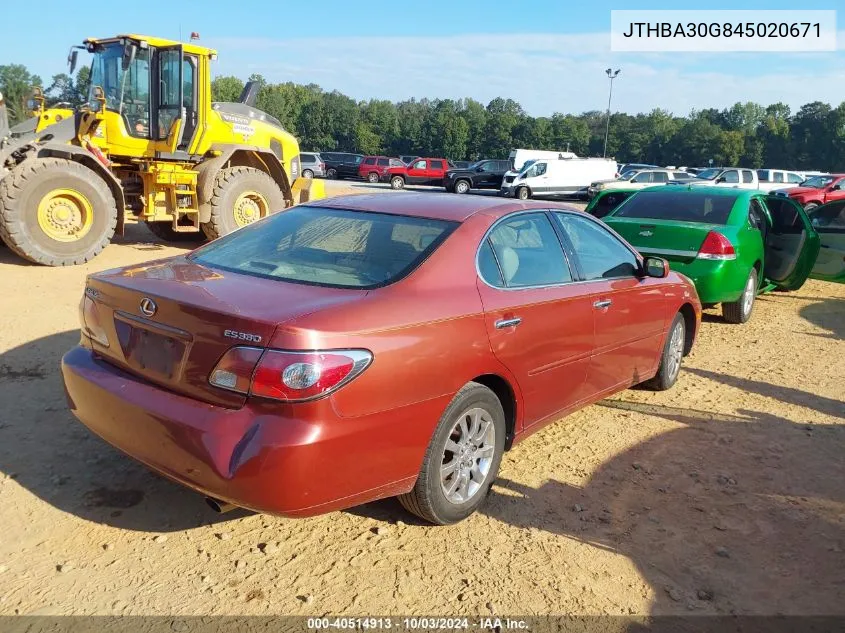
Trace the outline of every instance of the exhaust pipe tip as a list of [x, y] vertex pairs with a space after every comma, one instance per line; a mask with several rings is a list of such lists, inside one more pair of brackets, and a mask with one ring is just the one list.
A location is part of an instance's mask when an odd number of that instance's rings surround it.
[[221, 514], [226, 513], [233, 510], [237, 508], [237, 506], [224, 501], [220, 500], [210, 497], [206, 497], [205, 500], [208, 506], [215, 512]]

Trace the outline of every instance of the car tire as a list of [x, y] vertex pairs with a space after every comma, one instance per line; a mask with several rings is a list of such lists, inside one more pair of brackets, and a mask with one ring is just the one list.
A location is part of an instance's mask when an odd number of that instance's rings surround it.
[[285, 200], [283, 194], [275, 180], [267, 173], [252, 167], [236, 166], [222, 169], [216, 175], [211, 197], [209, 201], [210, 211], [209, 221], [202, 224], [202, 229], [209, 240], [226, 235], [254, 221], [285, 208]]
[[523, 186], [518, 188], [516, 192], [515, 197], [520, 200], [528, 200], [530, 197], [530, 190], [526, 187]]
[[458, 180], [454, 186], [454, 192], [458, 194], [465, 194], [469, 192], [471, 188], [470, 183], [466, 180]]
[[309, 169], [305, 169], [304, 171], [303, 169], [302, 176], [305, 178], [311, 179], [315, 176], [314, 175], [313, 171]]
[[[16, 166], [0, 184], [0, 239], [16, 254], [34, 263], [50, 266], [66, 266], [86, 263], [98, 255], [109, 243], [115, 232], [118, 214], [114, 195], [104, 179], [83, 164], [61, 158], [47, 157], [26, 160]], [[71, 224], [81, 225], [75, 234]], [[64, 212], [61, 217], [55, 214], [56, 210]]]
[[403, 189], [405, 185], [404, 177], [398, 176], [393, 176], [390, 181], [392, 189], [397, 190]]
[[375, 172], [370, 172], [367, 176], [367, 181], [372, 184], [375, 184], [379, 182], [379, 174]]
[[758, 278], [756, 269], [752, 269], [750, 273], [742, 294], [736, 301], [722, 304], [722, 315], [726, 322], [737, 324], [742, 324], [747, 322], [750, 318], [752, 313], [757, 291]]
[[805, 212], [809, 212], [821, 205], [815, 202], [810, 202], [803, 206]]
[[336, 179], [337, 177], [337, 170], [334, 168], [328, 168], [326, 172], [326, 178], [331, 179]]
[[679, 375], [686, 344], [686, 323], [682, 314], [678, 313], [673, 320], [667, 334], [660, 360], [660, 364], [656, 375], [645, 383], [646, 387], [655, 391], [662, 391], [667, 390], [675, 384]]
[[[444, 525], [455, 523], [470, 516], [485, 500], [498, 472], [504, 450], [506, 429], [504, 412], [498, 397], [488, 388], [478, 383], [470, 382], [460, 389], [442, 415], [426, 451], [416, 483], [411, 491], [397, 498], [408, 511], [433, 524]], [[444, 466], [448, 466], [457, 464], [444, 475]], [[459, 458], [458, 450], [465, 451], [463, 461]]]

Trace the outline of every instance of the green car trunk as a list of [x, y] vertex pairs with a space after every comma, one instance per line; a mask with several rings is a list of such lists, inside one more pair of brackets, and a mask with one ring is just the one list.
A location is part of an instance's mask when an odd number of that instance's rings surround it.
[[760, 192], [706, 187], [659, 187], [646, 189], [632, 196], [604, 218], [605, 222], [619, 233], [641, 253], [666, 258], [671, 268], [688, 276], [695, 284], [702, 303], [711, 304], [736, 302], [742, 294], [753, 268], [757, 270], [758, 289], [772, 286], [785, 290], [794, 290], [802, 286], [810, 273], [819, 250], [819, 238], [804, 210], [787, 198], [768, 196]]

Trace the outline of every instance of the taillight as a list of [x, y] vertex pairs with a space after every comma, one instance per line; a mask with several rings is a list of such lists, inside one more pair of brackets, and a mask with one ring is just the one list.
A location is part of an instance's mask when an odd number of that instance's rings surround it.
[[244, 394], [249, 392], [253, 372], [263, 352], [264, 349], [248, 347], [233, 347], [219, 361], [212, 372], [209, 381], [214, 386]]
[[705, 238], [698, 252], [697, 257], [701, 259], [716, 260], [731, 260], [736, 259], [736, 255], [734, 247], [727, 237], [716, 231], [710, 231]]
[[87, 294], [87, 289], [80, 306], [82, 332], [91, 339], [104, 347], [109, 347], [109, 343], [107, 334], [101, 323], [97, 304]]
[[302, 352], [274, 350], [261, 350], [257, 348], [235, 347], [225, 354], [213, 371], [209, 380], [212, 385], [225, 389], [255, 396], [287, 401], [304, 401], [326, 396], [351, 381], [366, 369], [372, 361], [372, 354], [365, 350], [341, 350]]

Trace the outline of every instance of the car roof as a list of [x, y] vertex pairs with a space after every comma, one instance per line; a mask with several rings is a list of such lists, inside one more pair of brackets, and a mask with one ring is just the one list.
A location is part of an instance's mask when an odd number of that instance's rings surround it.
[[400, 193], [357, 194], [327, 198], [307, 203], [303, 206], [375, 212], [462, 222], [479, 212], [498, 217], [516, 211], [530, 209], [560, 209], [581, 212], [577, 208], [570, 205], [546, 201], [506, 201], [498, 197], [486, 196], [460, 196], [441, 193], [404, 192]]
[[749, 197], [756, 194], [768, 195], [767, 192], [756, 189], [744, 189], [729, 187], [704, 186], [691, 184], [669, 185], [664, 184], [641, 189], [640, 191], [654, 193], [675, 193], [679, 192], [696, 193], [704, 193], [714, 196], [729, 197]]

